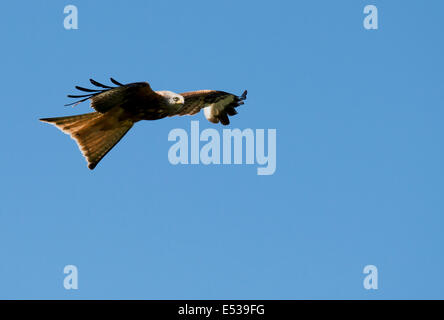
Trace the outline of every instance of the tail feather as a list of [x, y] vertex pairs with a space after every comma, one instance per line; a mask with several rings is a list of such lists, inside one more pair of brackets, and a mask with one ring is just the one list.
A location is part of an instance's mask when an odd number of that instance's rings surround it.
[[130, 120], [121, 120], [111, 114], [103, 114], [96, 112], [74, 116], [61, 117], [55, 118], [45, 118], [40, 120], [54, 125], [65, 133], [70, 135], [77, 143], [80, 150], [88, 163], [88, 168], [93, 170], [100, 161], [123, 137], [131, 128], [134, 123]]

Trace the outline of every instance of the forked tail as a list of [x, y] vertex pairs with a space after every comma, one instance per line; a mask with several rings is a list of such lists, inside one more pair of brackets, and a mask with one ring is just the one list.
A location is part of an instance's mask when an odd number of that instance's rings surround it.
[[91, 113], [72, 116], [40, 119], [40, 120], [54, 125], [65, 133], [70, 135], [77, 143], [80, 150], [87, 161], [89, 169], [94, 169], [101, 159], [119, 142], [132, 126], [133, 122], [129, 120], [120, 121], [117, 116], [110, 114], [103, 114], [96, 112]]

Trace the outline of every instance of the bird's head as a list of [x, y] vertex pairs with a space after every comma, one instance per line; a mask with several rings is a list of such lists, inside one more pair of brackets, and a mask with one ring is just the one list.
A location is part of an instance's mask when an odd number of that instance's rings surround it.
[[156, 93], [160, 95], [165, 99], [166, 103], [170, 106], [183, 106], [184, 102], [184, 97], [176, 93], [169, 91], [156, 91]]

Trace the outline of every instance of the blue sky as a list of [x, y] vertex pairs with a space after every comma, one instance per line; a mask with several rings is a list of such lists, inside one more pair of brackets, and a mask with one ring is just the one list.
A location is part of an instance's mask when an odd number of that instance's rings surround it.
[[[77, 1], [6, 2], [0, 12], [2, 109], [0, 173], [0, 298], [63, 299], [408, 299], [443, 298], [444, 153], [443, 102], [444, 47], [442, 40], [444, 2], [440, 1], [257, 1], [138, 1], [134, 2]], [[168, 160], [168, 133], [176, 127], [189, 131], [191, 120], [199, 120], [201, 129], [214, 128], [222, 132], [223, 127], [206, 122], [203, 114], [138, 123], [94, 170], [90, 171], [72, 139], [37, 118], [91, 112], [86, 102], [74, 108], [64, 107], [75, 84], [87, 86], [89, 77], [105, 83], [110, 76], [122, 82], [149, 81], [154, 89], [180, 92], [199, 89], [218, 89], [239, 94], [248, 88], [248, 99], [231, 122], [230, 128], [277, 129], [277, 171], [271, 176], [257, 176], [255, 165], [171, 165]], [[363, 8], [370, 3], [379, 8], [379, 30], [363, 29]], [[63, 267], [72, 264], [79, 269], [79, 290], [63, 289]], [[379, 270], [379, 290], [363, 289], [363, 267], [372, 264]], [[70, 3], [78, 7], [79, 30], [65, 30], [63, 8]]]

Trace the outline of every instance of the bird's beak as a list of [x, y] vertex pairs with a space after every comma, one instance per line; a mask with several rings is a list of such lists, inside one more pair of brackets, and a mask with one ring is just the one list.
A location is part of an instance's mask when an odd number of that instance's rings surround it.
[[177, 104], [179, 107], [179, 111], [183, 109], [184, 107], [184, 102], [182, 101], [183, 102], [178, 102]]

